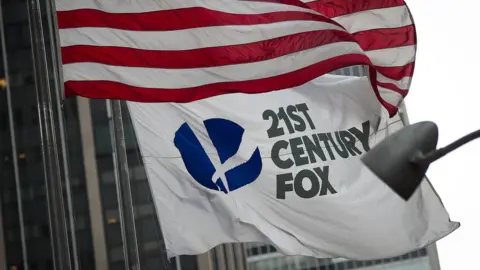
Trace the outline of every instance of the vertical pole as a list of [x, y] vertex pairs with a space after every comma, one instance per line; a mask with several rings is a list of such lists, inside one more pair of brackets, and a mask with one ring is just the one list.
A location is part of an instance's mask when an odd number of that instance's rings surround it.
[[[157, 234], [160, 241], [158, 248], [159, 254], [162, 262], [163, 270], [167, 270], [170, 269], [170, 261], [167, 255], [166, 249], [161, 226], [160, 220], [160, 216], [158, 216], [157, 204], [155, 202], [155, 195], [154, 197], [152, 186], [150, 181], [146, 181], [147, 188], [150, 192], [150, 195], [152, 199], [152, 204], [156, 214], [153, 218], [157, 226]], [[135, 128], [131, 129], [131, 134], [134, 139], [135, 146], [134, 146], [137, 152], [137, 158], [141, 159], [142, 157], [140, 146], [138, 144]], [[134, 127], [135, 126], [131, 117], [128, 117], [128, 123]], [[145, 167], [145, 162], [140, 163]], [[127, 108], [130, 110], [130, 107]]]
[[[436, 243], [433, 243], [426, 247], [427, 254], [429, 261], [429, 263], [431, 270], [440, 270], [440, 264]], [[407, 109], [404, 101], [402, 101], [398, 107], [399, 107], [399, 115], [405, 127], [406, 126], [410, 124], [409, 118], [407, 113]], [[427, 177], [427, 181], [430, 183], [429, 179]]]
[[[164, 243], [164, 239], [161, 227], [160, 218], [158, 214], [159, 213], [155, 202], [155, 198], [152, 187], [150, 181], [146, 181], [147, 183], [147, 187], [150, 193], [152, 200], [152, 204], [154, 208], [156, 214], [154, 218], [152, 218], [156, 221], [157, 227], [157, 235], [161, 240], [159, 246], [159, 250], [162, 261], [162, 264], [165, 270], [170, 269], [170, 261], [168, 257], [167, 258], [166, 248]], [[134, 140], [135, 148], [137, 152], [137, 156], [140, 160], [142, 156], [140, 147], [138, 143], [137, 139]], [[137, 138], [135, 128], [131, 130], [132, 137]], [[131, 117], [128, 117], [129, 122], [133, 127], [135, 126]], [[141, 162], [144, 166], [145, 166], [145, 162]]]
[[44, 172], [46, 187], [52, 247], [52, 254], [55, 270], [72, 270], [70, 250], [64, 202], [63, 197], [62, 174], [57, 143], [56, 124], [52, 99], [54, 97], [51, 91], [48, 70], [48, 63], [46, 57], [46, 49], [43, 34], [42, 17], [39, 0], [28, 0], [27, 5], [30, 34], [32, 42], [33, 72], [35, 79], [35, 86], [38, 106], [42, 152], [44, 167]]
[[13, 114], [13, 108], [10, 85], [8, 64], [7, 57], [7, 51], [5, 37], [3, 18], [3, 4], [0, 0], [0, 34], [3, 58], [3, 62], [5, 74], [6, 86], [7, 105], [9, 126], [11, 139], [12, 153], [13, 169], [16, 189], [16, 193], [18, 210], [20, 233], [22, 254], [23, 268], [26, 270], [28, 270], [28, 257], [27, 253], [25, 231], [23, 209], [23, 201], [22, 197], [18, 163], [18, 155], [16, 147], [15, 130]]
[[47, 1], [46, 8], [51, 55], [52, 57], [52, 67], [55, 90], [55, 101], [57, 109], [57, 113], [59, 128], [62, 162], [65, 181], [65, 186], [68, 212], [68, 216], [70, 235], [72, 246], [72, 258], [74, 270], [79, 270], [80, 268], [78, 258], [78, 254], [76, 236], [75, 221], [73, 203], [71, 191], [71, 183], [68, 158], [67, 144], [65, 136], [66, 132], [64, 113], [62, 101], [64, 98], [63, 78], [60, 72], [61, 66], [59, 46], [58, 39], [55, 33], [58, 33], [56, 18], [55, 7], [53, 1]]
[[109, 130], [111, 138], [112, 154], [113, 165], [115, 185], [116, 189], [119, 217], [120, 229], [121, 237], [123, 245], [122, 244], [123, 249], [124, 261], [125, 270], [129, 270], [129, 253], [128, 248], [126, 244], [127, 240], [124, 215], [123, 196], [121, 190], [120, 176], [119, 174], [117, 154], [117, 149], [115, 133], [115, 126], [113, 122], [112, 113], [112, 104], [111, 100], [106, 100], [107, 115], [109, 122]]
[[227, 269], [236, 270], [241, 270], [236, 267], [235, 261], [234, 244], [232, 243], [228, 243], [230, 244], [224, 244], [224, 250], [226, 262]]
[[216, 253], [216, 263], [218, 267], [218, 270], [227, 270], [227, 264], [225, 255], [224, 246], [223, 244], [220, 244], [211, 251]]
[[426, 247], [427, 255], [429, 259], [429, 262], [431, 270], [441, 270], [440, 262], [437, 248], [436, 243], [433, 243]]
[[111, 104], [114, 132], [114, 149], [116, 156], [116, 162], [118, 170], [118, 178], [121, 185], [117, 185], [118, 196], [119, 200], [119, 210], [121, 217], [124, 221], [125, 231], [124, 248], [126, 248], [128, 254], [125, 258], [126, 270], [140, 270], [140, 264], [135, 224], [133, 202], [131, 193], [129, 169], [128, 164], [122, 113], [120, 100], [111, 100]]
[[236, 262], [236, 269], [239, 270], [247, 270], [246, 267], [246, 263], [244, 255], [245, 249], [246, 249], [244, 244], [243, 243], [239, 243], [237, 244], [233, 244], [234, 246]]
[[65, 94], [63, 80], [63, 70], [62, 63], [61, 46], [59, 32], [58, 24], [58, 20], [56, 12], [56, 5], [55, 7], [56, 0], [46, 0], [48, 1], [47, 5], [47, 9], [48, 21], [50, 29], [50, 36], [52, 52], [53, 60], [53, 67], [58, 71], [58, 76], [61, 80], [59, 85], [61, 90], [61, 99], [64, 100], [65, 98]]

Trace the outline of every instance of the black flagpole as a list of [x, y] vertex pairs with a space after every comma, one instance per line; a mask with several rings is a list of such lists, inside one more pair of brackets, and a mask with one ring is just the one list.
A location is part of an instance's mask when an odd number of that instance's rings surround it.
[[140, 264], [134, 214], [133, 202], [131, 192], [129, 169], [128, 164], [125, 140], [121, 103], [119, 100], [110, 100], [112, 121], [114, 132], [114, 136], [112, 136], [112, 144], [114, 155], [115, 170], [119, 211], [120, 215], [120, 223], [122, 231], [122, 236], [124, 243], [125, 267], [129, 270], [140, 270]]

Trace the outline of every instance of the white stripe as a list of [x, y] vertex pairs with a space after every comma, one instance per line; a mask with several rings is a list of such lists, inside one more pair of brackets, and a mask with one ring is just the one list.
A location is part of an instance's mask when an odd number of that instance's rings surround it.
[[392, 105], [397, 106], [398, 106], [401, 101], [402, 99], [403, 101], [403, 96], [400, 94], [396, 92], [382, 87], [378, 87], [379, 95], [380, 93], [381, 98]]
[[378, 72], [377, 73], [377, 81], [385, 83], [391, 83], [395, 85], [399, 88], [406, 91], [409, 89], [412, 78], [413, 77], [407, 76], [409, 77], [404, 77], [400, 80], [394, 80], [387, 77], [386, 77]]
[[400, 6], [388, 8], [376, 9], [358, 12], [337, 17], [331, 18], [346, 28], [352, 34], [357, 32], [375, 29], [390, 28], [395, 28], [407, 26], [412, 24], [410, 15], [406, 6]]
[[210, 158], [210, 159], [214, 165], [215, 169], [214, 174], [211, 179], [214, 184], [218, 178], [223, 182], [224, 186], [228, 191], [230, 190], [226, 178], [225, 174], [232, 169], [237, 167], [247, 162], [249, 158], [253, 156], [254, 153], [257, 149], [257, 145], [254, 143], [248, 141], [248, 138], [244, 132], [242, 140], [238, 150], [234, 155], [226, 160], [227, 161], [221, 162], [216, 158]]
[[224, 26], [196, 28], [186, 30], [170, 31], [133, 31], [105, 28], [82, 28], [60, 29], [61, 46], [83, 45], [100, 46], [112, 46], [125, 47], [148, 50], [184, 50], [209, 47], [225, 46], [239, 44], [243, 44], [266, 40], [292, 34], [318, 30], [328, 30], [332, 29], [344, 31], [339, 27], [332, 24], [322, 22], [302, 21], [290, 21], [270, 24], [251, 26]]
[[365, 52], [366, 54], [371, 60], [374, 65], [387, 67], [398, 66], [403, 66], [414, 61], [415, 57], [416, 47], [414, 44], [409, 46], [383, 49], [379, 50], [374, 50]]
[[105, 1], [93, 0], [56, 0], [56, 11], [65, 11], [83, 9], [92, 9], [99, 10], [111, 13], [137, 13], [186, 8], [198, 7], [236, 14], [257, 14], [282, 11], [301, 11], [314, 14], [319, 14], [311, 9], [275, 3], [251, 1], [227, 0], [150, 0], [146, 1], [132, 0], [109, 0]]
[[191, 87], [220, 82], [243, 81], [270, 77], [287, 73], [303, 68], [330, 58], [351, 53], [361, 53], [361, 49], [356, 43], [350, 42], [339, 42], [264, 61], [245, 64], [216, 67], [189, 69], [158, 69], [148, 68], [126, 67], [105, 65], [94, 63], [77, 63], [64, 65], [64, 77], [65, 81], [85, 81], [100, 80], [115, 81], [138, 87], [175, 89]]

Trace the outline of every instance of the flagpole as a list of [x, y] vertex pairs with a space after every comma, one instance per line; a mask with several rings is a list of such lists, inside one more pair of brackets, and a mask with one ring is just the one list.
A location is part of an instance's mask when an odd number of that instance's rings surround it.
[[35, 89], [37, 97], [37, 101], [42, 152], [42, 157], [43, 161], [47, 203], [50, 227], [50, 235], [52, 246], [52, 254], [55, 270], [72, 270], [70, 249], [64, 203], [62, 181], [62, 172], [60, 164], [57, 135], [56, 123], [54, 114], [55, 108], [52, 101], [54, 97], [50, 86], [45, 44], [43, 34], [42, 17], [39, 0], [28, 0], [27, 4], [28, 18], [32, 43], [33, 73], [35, 80]]
[[[161, 242], [159, 246], [159, 250], [163, 267], [164, 265], [164, 270], [170, 270], [170, 261], [168, 258], [166, 251], [165, 243], [161, 226], [160, 218], [159, 213], [155, 199], [150, 181], [146, 181], [147, 188], [150, 192], [150, 195], [152, 199], [152, 203], [155, 210], [155, 215], [154, 219], [157, 224], [157, 234]], [[135, 143], [135, 148], [137, 151], [137, 158], [142, 159], [141, 149], [138, 143], [135, 128], [133, 128], [131, 131], [132, 138], [135, 138], [133, 142]], [[131, 114], [128, 118], [128, 124], [134, 127], [133, 120], [132, 121]], [[145, 164], [143, 160], [141, 160], [141, 164], [143, 165], [145, 170], [148, 168], [145, 168]], [[177, 255], [176, 263], [180, 263], [179, 257]], [[179, 270], [178, 266], [176, 270]]]
[[115, 127], [113, 123], [112, 112], [112, 107], [111, 100], [105, 100], [107, 108], [108, 125], [110, 133], [110, 140], [112, 144], [113, 175], [115, 180], [115, 186], [117, 194], [118, 212], [118, 217], [120, 225], [120, 232], [122, 239], [123, 246], [122, 244], [123, 255], [125, 266], [125, 270], [128, 270], [129, 266], [128, 253], [128, 248], [125, 243], [127, 242], [127, 236], [125, 228], [125, 220], [123, 212], [123, 199], [119, 173], [118, 166], [117, 151], [117, 147], [115, 137]]
[[72, 258], [74, 270], [80, 270], [79, 260], [76, 237], [75, 219], [72, 194], [71, 193], [71, 184], [68, 155], [67, 144], [65, 136], [67, 132], [65, 125], [65, 118], [63, 102], [64, 98], [64, 93], [63, 76], [62, 72], [60, 44], [59, 42], [57, 18], [55, 10], [55, 4], [51, 0], [46, 3], [47, 20], [49, 31], [50, 45], [52, 60], [52, 66], [55, 85], [55, 101], [57, 109], [59, 128], [60, 140], [62, 155], [66, 194], [68, 213], [68, 218], [70, 230], [70, 236], [72, 243]]
[[115, 132], [115, 127], [113, 122], [112, 113], [112, 107], [111, 100], [106, 100], [107, 115], [109, 123], [109, 130], [111, 142], [112, 150], [112, 155], [114, 175], [119, 215], [119, 220], [120, 230], [122, 242], [122, 247], [124, 259], [125, 270], [129, 270], [129, 262], [128, 258], [129, 254], [128, 248], [126, 244], [127, 240], [126, 237], [125, 220], [124, 215], [123, 198], [121, 190], [121, 186], [118, 165], [117, 152]]
[[9, 71], [7, 57], [7, 50], [6, 46], [4, 25], [3, 18], [3, 12], [2, 1], [0, 1], [0, 34], [3, 58], [3, 62], [5, 75], [6, 84], [5, 91], [6, 89], [7, 103], [8, 117], [11, 140], [13, 169], [16, 191], [17, 203], [19, 222], [21, 243], [22, 259], [23, 269], [28, 270], [28, 257], [26, 245], [25, 227], [24, 222], [23, 205], [23, 201], [22, 197], [18, 163], [18, 154], [16, 146], [15, 128], [14, 123], [10, 83], [9, 76]]
[[116, 173], [118, 173], [117, 192], [121, 222], [123, 221], [125, 238], [124, 241], [124, 251], [126, 251], [125, 262], [126, 269], [131, 270], [140, 270], [140, 264], [135, 224], [133, 202], [131, 192], [129, 169], [126, 148], [121, 103], [119, 100], [111, 100], [111, 113], [114, 130], [114, 138], [113, 149], [116, 156]]

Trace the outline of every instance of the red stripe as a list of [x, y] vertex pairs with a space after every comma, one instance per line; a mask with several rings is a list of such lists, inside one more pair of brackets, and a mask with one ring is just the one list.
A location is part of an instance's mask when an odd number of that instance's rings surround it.
[[415, 29], [413, 25], [397, 28], [376, 29], [354, 33], [353, 36], [360, 45], [363, 50], [366, 51], [407, 46], [415, 44]]
[[[174, 102], [181, 103], [190, 102], [223, 94], [236, 93], [245, 93], [249, 94], [269, 92], [298, 86], [312, 80], [317, 77], [327, 73], [347, 66], [358, 65], [371, 65], [371, 82], [376, 82], [376, 75], [367, 56], [360, 54], [348, 54], [332, 58], [292, 72], [272, 77], [246, 81], [224, 82], [205, 85], [196, 87], [177, 89], [156, 89], [130, 86], [121, 83], [109, 81], [65, 81], [66, 96], [78, 95], [90, 98], [111, 99], [117, 99], [141, 102]], [[379, 95], [377, 87], [372, 83], [376, 96], [392, 116], [396, 113], [397, 108], [383, 100]]]
[[305, 8], [309, 8], [308, 5], [303, 2], [299, 0], [259, 0], [262, 2], [268, 2], [282, 4], [294, 6]]
[[330, 18], [332, 18], [357, 12], [378, 9], [400, 6], [405, 5], [405, 2], [402, 0], [340, 0], [319, 0], [307, 3], [306, 3], [310, 8], [316, 11], [321, 13]]
[[410, 63], [403, 66], [391, 67], [389, 67], [375, 66], [376, 71], [377, 71], [384, 76], [391, 79], [396, 80], [400, 80], [405, 77], [409, 77], [413, 76], [415, 62]]
[[137, 31], [164, 31], [181, 30], [193, 28], [232, 25], [252, 25], [265, 24], [288, 21], [314, 21], [331, 23], [340, 26], [338, 23], [326, 17], [305, 12], [287, 11], [276, 12], [261, 14], [232, 14], [199, 7], [190, 8], [139, 13], [109, 13], [102, 11], [91, 9], [83, 9], [57, 12], [59, 29], [63, 29], [83, 27], [98, 27], [119, 29]]
[[379, 86], [387, 89], [398, 93], [402, 95], [404, 97], [408, 94], [408, 90], [402, 89], [400, 88], [396, 85], [392, 83], [378, 82], [377, 83], [378, 87]]
[[161, 51], [145, 50], [122, 47], [108, 47], [77, 45], [66, 47], [62, 47], [62, 60], [64, 64], [68, 64], [82, 62], [92, 62], [118, 66], [142, 67], [150, 68], [180, 69], [214, 67], [228, 65], [249, 63], [263, 61], [333, 43], [342, 42], [355, 42], [349, 34], [343, 31], [331, 30], [321, 30], [302, 33], [246, 44], [228, 46], [205, 48], [181, 51]]

